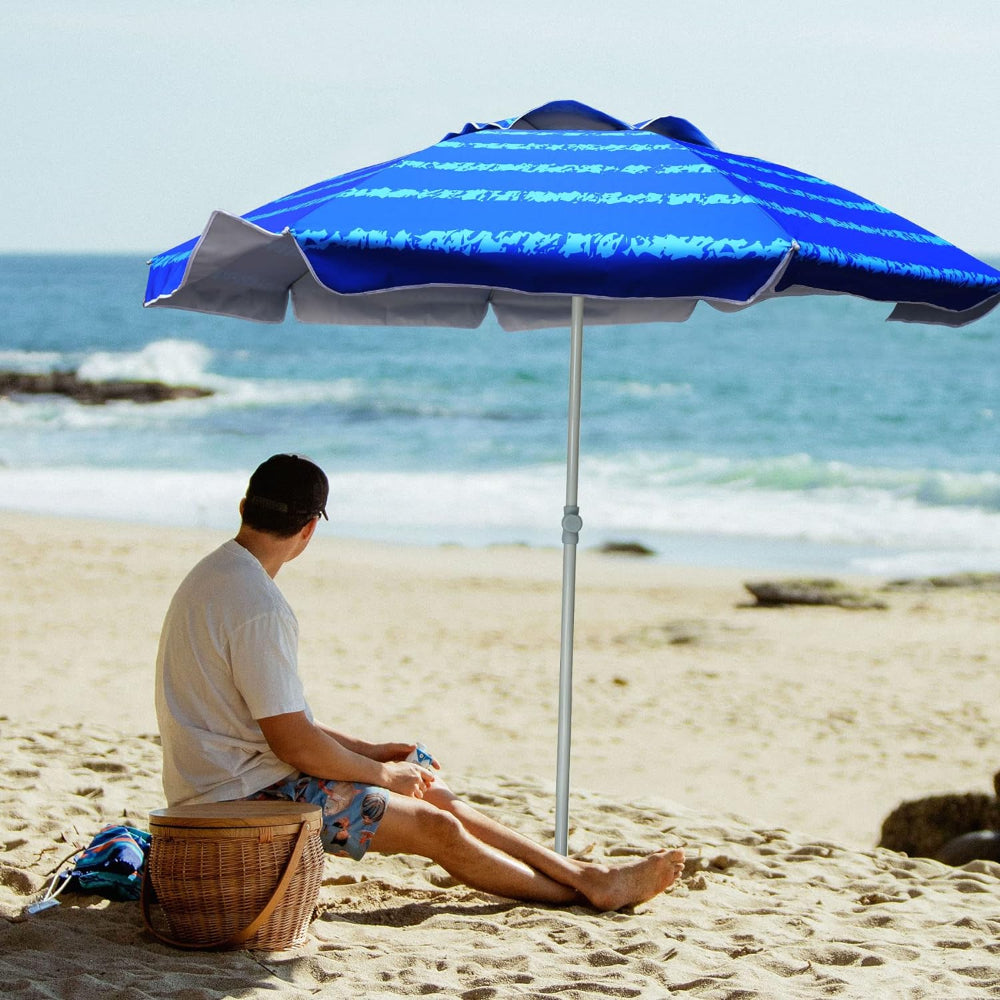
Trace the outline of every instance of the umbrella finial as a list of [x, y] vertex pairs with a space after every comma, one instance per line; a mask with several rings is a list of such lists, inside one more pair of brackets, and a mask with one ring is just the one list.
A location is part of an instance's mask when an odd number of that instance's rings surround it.
[[631, 126], [623, 121], [575, 100], [560, 100], [547, 103], [526, 113], [515, 120], [508, 127], [512, 130], [561, 130], [629, 131]]

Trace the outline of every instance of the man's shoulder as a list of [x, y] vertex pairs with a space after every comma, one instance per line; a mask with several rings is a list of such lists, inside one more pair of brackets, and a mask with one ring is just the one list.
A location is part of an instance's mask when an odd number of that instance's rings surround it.
[[178, 590], [179, 595], [204, 600], [232, 600], [268, 604], [283, 604], [284, 600], [279, 591], [255, 557], [231, 539], [207, 555], [195, 565], [182, 582]]
[[244, 575], [251, 579], [265, 574], [257, 559], [233, 539], [229, 539], [201, 559], [189, 573], [187, 579], [218, 573], [237, 575]]

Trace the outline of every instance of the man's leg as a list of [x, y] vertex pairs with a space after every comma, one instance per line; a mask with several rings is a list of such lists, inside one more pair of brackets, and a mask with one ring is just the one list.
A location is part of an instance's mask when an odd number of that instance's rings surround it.
[[558, 854], [545, 848], [519, 833], [490, 818], [456, 796], [439, 777], [425, 794], [425, 800], [453, 814], [474, 837], [520, 860], [562, 882], [573, 879], [584, 870], [586, 864]]
[[[587, 901], [600, 910], [616, 909], [650, 899], [673, 883], [683, 869], [683, 851], [662, 851], [632, 862], [613, 867], [576, 861], [553, 852], [483, 815], [457, 798], [439, 778], [423, 801], [393, 796], [371, 847], [377, 851], [415, 853], [430, 857], [461, 881], [506, 897], [551, 902]], [[435, 812], [451, 821], [443, 825], [449, 839], [457, 834], [452, 823], [461, 829], [463, 848], [468, 851], [473, 865], [459, 872], [451, 847], [443, 846], [441, 834], [435, 830]], [[510, 877], [517, 872], [518, 878], [499, 889], [498, 876]], [[398, 808], [403, 804], [423, 804], [423, 809]], [[407, 841], [412, 846], [385, 846], [397, 842]], [[394, 812], [396, 822], [383, 831]], [[413, 827], [422, 823], [426, 828], [422, 833]], [[488, 885], [481, 880], [484, 874], [492, 880]]]
[[615, 909], [645, 901], [669, 887], [683, 871], [684, 852], [680, 849], [659, 851], [648, 856], [612, 867], [575, 860], [552, 851], [488, 817], [454, 795], [444, 782], [439, 778], [426, 794], [426, 800], [452, 813], [474, 837], [518, 859], [555, 880], [574, 888], [599, 909]]
[[391, 793], [388, 807], [370, 844], [370, 850], [385, 854], [403, 853], [420, 855], [432, 859], [463, 884], [508, 898], [562, 904], [584, 901], [574, 889], [548, 877], [530, 866], [474, 837], [452, 813], [422, 800]]

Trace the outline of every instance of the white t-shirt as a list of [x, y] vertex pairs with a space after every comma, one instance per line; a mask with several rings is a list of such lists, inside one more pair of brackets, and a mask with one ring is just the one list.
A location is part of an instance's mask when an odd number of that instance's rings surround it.
[[221, 801], [246, 797], [295, 771], [272, 753], [255, 719], [304, 710], [311, 717], [297, 670], [298, 623], [290, 606], [255, 556], [231, 539], [196, 565], [180, 585], [168, 609], [160, 639], [156, 673], [156, 707], [163, 752], [163, 785], [168, 804]]

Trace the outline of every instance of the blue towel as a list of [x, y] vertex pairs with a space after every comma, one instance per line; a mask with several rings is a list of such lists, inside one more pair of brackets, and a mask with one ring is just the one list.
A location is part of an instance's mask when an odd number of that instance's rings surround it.
[[143, 874], [152, 836], [147, 832], [125, 826], [110, 825], [103, 828], [77, 857], [73, 870], [60, 875], [61, 882], [68, 880], [67, 891], [100, 895], [115, 901], [137, 900], [140, 896]]

